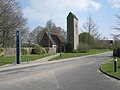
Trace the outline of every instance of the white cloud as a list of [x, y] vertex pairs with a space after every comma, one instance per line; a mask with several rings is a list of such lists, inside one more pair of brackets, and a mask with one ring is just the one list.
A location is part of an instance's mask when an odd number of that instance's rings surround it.
[[26, 17], [32, 21], [46, 22], [47, 20], [51, 19], [58, 25], [62, 26], [64, 29], [65, 21], [67, 15], [70, 11], [76, 13], [81, 11], [94, 10], [95, 10], [95, 11], [100, 9], [101, 6], [102, 5], [94, 0], [30, 0], [30, 6], [26, 6], [26, 8], [22, 11], [24, 12], [24, 16]]
[[120, 8], [120, 0], [109, 0], [107, 1], [111, 3], [113, 8]]

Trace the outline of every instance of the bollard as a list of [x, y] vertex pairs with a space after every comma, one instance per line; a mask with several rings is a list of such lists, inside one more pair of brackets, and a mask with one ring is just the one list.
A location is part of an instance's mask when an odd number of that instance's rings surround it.
[[60, 59], [62, 56], [60, 51], [60, 53]]
[[114, 60], [114, 72], [117, 72], [117, 57], [115, 55]]
[[60, 59], [62, 56], [62, 45], [60, 45]]

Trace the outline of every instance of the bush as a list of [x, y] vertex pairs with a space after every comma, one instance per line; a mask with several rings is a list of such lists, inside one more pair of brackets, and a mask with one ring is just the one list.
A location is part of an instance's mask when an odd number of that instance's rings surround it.
[[68, 42], [65, 46], [65, 51], [68, 53], [72, 53], [73, 51], [72, 45], [69, 43]]
[[0, 48], [0, 54], [4, 51], [2, 50], [4, 49]]
[[21, 51], [22, 55], [26, 55], [27, 54], [27, 50], [26, 50], [22, 48]]
[[117, 49], [113, 49], [113, 56], [116, 56], [117, 52]]
[[77, 49], [77, 52], [81, 53], [85, 53], [89, 52], [89, 45], [86, 43], [80, 43]]
[[120, 57], [120, 48], [115, 48], [117, 49], [113, 49], [113, 56], [115, 56]]
[[111, 49], [111, 45], [110, 44], [102, 43], [93, 43], [95, 44], [90, 47], [93, 49]]
[[34, 46], [34, 48], [32, 50], [31, 54], [36, 54], [40, 55], [41, 54], [45, 54], [45, 50], [43, 49], [44, 48], [38, 45]]
[[2, 47], [1, 49], [0, 47], [0, 53], [4, 52], [3, 51]]

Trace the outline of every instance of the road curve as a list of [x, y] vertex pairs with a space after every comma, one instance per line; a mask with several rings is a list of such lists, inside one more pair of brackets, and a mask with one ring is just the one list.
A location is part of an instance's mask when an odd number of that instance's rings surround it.
[[99, 54], [86, 57], [77, 58], [72, 60], [68, 60], [54, 63], [49, 63], [33, 67], [25, 68], [3, 72], [0, 73], [0, 90], [119, 90], [120, 88], [120, 83], [119, 81], [108, 77], [99, 71], [99, 69], [100, 65], [106, 62], [111, 59], [110, 58], [111, 52], [106, 52], [108, 53]]

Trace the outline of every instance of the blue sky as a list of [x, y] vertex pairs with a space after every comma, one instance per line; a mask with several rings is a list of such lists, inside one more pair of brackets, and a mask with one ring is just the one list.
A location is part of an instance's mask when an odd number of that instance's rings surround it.
[[69, 12], [72, 12], [78, 17], [79, 21], [79, 33], [81, 32], [80, 30], [82, 29], [82, 25], [86, 20], [90, 13], [95, 21], [96, 21], [98, 26], [99, 26], [99, 31], [102, 35], [104, 38], [104, 36], [110, 39], [111, 39], [110, 33], [111, 34], [116, 34], [120, 33], [115, 30], [112, 29], [112, 27], [116, 25], [117, 21], [116, 14], [119, 14], [120, 9], [120, 0], [16, 0], [21, 3], [20, 4], [23, 10], [24, 18], [25, 16], [28, 20], [28, 27], [29, 25], [31, 32], [35, 27], [40, 26], [44, 27], [45, 26], [47, 21], [51, 19], [52, 19], [53, 22], [57, 24], [56, 25], [61, 27], [66, 30], [66, 18]]

